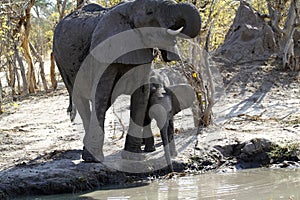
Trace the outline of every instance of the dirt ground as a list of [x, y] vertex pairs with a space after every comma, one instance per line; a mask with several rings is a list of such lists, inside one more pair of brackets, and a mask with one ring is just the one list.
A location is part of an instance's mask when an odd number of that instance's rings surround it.
[[[68, 95], [61, 82], [58, 90], [47, 94], [38, 94], [17, 102], [4, 105], [4, 112], [0, 117], [0, 199], [19, 195], [50, 194], [82, 191], [109, 184], [124, 184], [142, 179], [150, 180], [154, 177], [166, 174], [162, 148], [157, 128], [153, 130], [156, 137], [157, 151], [147, 155], [146, 162], [128, 163], [120, 158], [120, 153], [124, 144], [124, 139], [119, 139], [123, 131], [128, 128], [129, 106], [129, 97], [121, 97], [108, 112], [106, 122], [105, 163], [84, 163], [81, 158], [83, 130], [79, 116], [72, 124], [66, 111], [68, 104]], [[228, 66], [221, 64], [216, 67], [223, 82], [218, 88], [226, 92], [222, 97], [216, 97], [217, 102], [214, 108], [214, 125], [200, 131], [193, 127], [192, 115], [189, 109], [177, 115], [175, 124], [176, 132], [176, 143], [179, 154], [174, 160], [175, 171], [182, 173], [235, 170], [252, 167], [299, 167], [300, 152], [295, 149], [295, 154], [287, 156], [277, 160], [274, 156], [270, 159], [269, 153], [278, 144], [284, 146], [299, 146], [300, 138], [300, 74], [296, 72], [284, 72], [277, 67], [266, 64]]]

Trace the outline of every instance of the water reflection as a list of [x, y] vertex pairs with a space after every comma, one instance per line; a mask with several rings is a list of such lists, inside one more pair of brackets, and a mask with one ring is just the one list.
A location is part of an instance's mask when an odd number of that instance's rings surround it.
[[151, 183], [139, 183], [120, 188], [105, 188], [92, 192], [80, 195], [60, 195], [35, 198], [30, 198], [28, 199], [49, 200], [65, 199], [72, 200], [79, 199], [114, 200], [149, 200], [184, 199], [188, 200], [192, 199], [209, 200], [254, 200], [258, 199], [265, 200], [300, 200], [300, 169], [254, 169], [252, 170], [245, 170], [234, 173], [218, 174], [207, 174], [182, 177], [170, 180], [163, 180]]
[[224, 199], [241, 199], [245, 200], [262, 199], [287, 199], [300, 199], [300, 169], [294, 169], [284, 170], [280, 169], [257, 169], [253, 170], [248, 170], [227, 174], [206, 174], [194, 176], [183, 177], [173, 180], [168, 180], [152, 183], [144, 187], [140, 187], [124, 189], [106, 190], [100, 190], [82, 195], [80, 197], [89, 197], [93, 199], [115, 199], [156, 199], [160, 200], [169, 199], [205, 199], [209, 200]]

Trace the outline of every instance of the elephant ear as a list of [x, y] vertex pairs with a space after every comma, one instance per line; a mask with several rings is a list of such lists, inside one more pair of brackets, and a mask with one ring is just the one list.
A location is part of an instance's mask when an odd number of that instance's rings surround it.
[[195, 98], [195, 94], [194, 90], [190, 85], [186, 84], [179, 84], [177, 85], [173, 85], [166, 88], [167, 93], [171, 95], [172, 99], [172, 103], [173, 109], [174, 114], [176, 114], [182, 110], [183, 110], [190, 107], [192, 105]]
[[[91, 46], [90, 52], [94, 51], [93, 54], [102, 54], [100, 62], [106, 63], [110, 63], [133, 64], [144, 64], [152, 62], [153, 58], [153, 53], [152, 49], [146, 48], [134, 49], [133, 44], [141, 40], [139, 34], [135, 31], [128, 31], [134, 29], [134, 24], [130, 18], [131, 17], [124, 13], [128, 13], [127, 9], [130, 7], [130, 3], [124, 3], [117, 6], [106, 13], [104, 15], [99, 21], [92, 35]], [[104, 45], [105, 49], [99, 44], [103, 44], [103, 42], [107, 42], [111, 44]]]
[[160, 49], [162, 57], [165, 62], [178, 61], [180, 60], [180, 53], [178, 48], [176, 44], [174, 47], [170, 47], [169, 49]]

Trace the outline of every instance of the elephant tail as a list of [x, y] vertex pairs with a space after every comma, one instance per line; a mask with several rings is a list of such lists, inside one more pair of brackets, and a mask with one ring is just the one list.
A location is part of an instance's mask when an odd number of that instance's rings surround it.
[[70, 114], [70, 118], [71, 122], [74, 122], [77, 112], [77, 111], [76, 107], [74, 103], [72, 103], [72, 109], [69, 114]]

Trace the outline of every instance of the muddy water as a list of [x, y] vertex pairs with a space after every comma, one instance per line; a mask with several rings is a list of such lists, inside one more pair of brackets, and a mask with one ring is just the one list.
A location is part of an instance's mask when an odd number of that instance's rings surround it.
[[156, 182], [136, 184], [126, 188], [107, 188], [79, 195], [47, 197], [48, 198], [36, 198], [39, 199], [91, 199], [120, 200], [159, 199], [192, 199], [215, 200], [220, 199], [251, 200], [255, 200], [259, 199], [264, 200], [274, 200], [278, 199], [293, 200], [300, 200], [300, 169], [257, 169], [253, 170], [246, 170], [233, 173], [211, 174], [207, 174], [182, 177], [170, 180], [164, 180]]
[[277, 199], [300, 199], [300, 170], [276, 170], [264, 169], [256, 170], [240, 171], [236, 173], [222, 174], [207, 174], [194, 176], [182, 177], [174, 180], [162, 181], [150, 184], [146, 186], [127, 188], [129, 189], [122, 189], [100, 190], [83, 195], [80, 197], [91, 197], [94, 199], [202, 199], [241, 199], [245, 200], [264, 199], [272, 200]]

